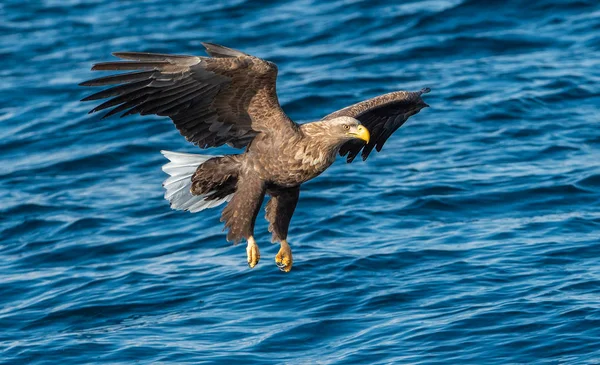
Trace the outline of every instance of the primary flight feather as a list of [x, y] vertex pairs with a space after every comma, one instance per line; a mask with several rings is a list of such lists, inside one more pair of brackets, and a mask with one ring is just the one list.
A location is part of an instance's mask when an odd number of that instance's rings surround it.
[[254, 236], [254, 224], [265, 195], [271, 196], [265, 209], [273, 242], [280, 242], [280, 249], [274, 261], [282, 271], [289, 272], [293, 263], [291, 250], [287, 240], [288, 228], [299, 197], [301, 184], [319, 175], [333, 163], [337, 154], [346, 155], [349, 163], [360, 153], [365, 160], [374, 148], [379, 152], [386, 140], [412, 116], [428, 105], [420, 97], [430, 89], [414, 92], [398, 91], [376, 97], [339, 110], [318, 121], [300, 125], [293, 122], [284, 112], [279, 104], [276, 91], [277, 66], [270, 62], [217, 44], [203, 43], [210, 57], [131, 52], [119, 52], [112, 54], [124, 61], [96, 63], [91, 70], [106, 71], [132, 71], [82, 82], [81, 86], [111, 86], [87, 97], [81, 101], [109, 99], [89, 112], [108, 110], [103, 118], [119, 113], [123, 116], [134, 114], [169, 116], [181, 134], [190, 142], [202, 148], [217, 147], [225, 144], [237, 148], [246, 148], [242, 154], [212, 156], [161, 151], [171, 161], [162, 167], [170, 176], [164, 183], [166, 198], [174, 209], [196, 212], [228, 202], [220, 217], [228, 230], [227, 239], [236, 242], [247, 239], [248, 266], [254, 267], [261, 257]]

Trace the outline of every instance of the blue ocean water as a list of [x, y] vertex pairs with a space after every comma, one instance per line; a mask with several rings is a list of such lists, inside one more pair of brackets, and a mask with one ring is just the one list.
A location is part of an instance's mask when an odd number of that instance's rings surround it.
[[[215, 363], [306, 364], [600, 364], [600, 3], [596, 1], [507, 1], [437, 0], [394, 3], [387, 1], [139, 1], [53, 0], [28, 2], [3, 0], [0, 9], [0, 364], [207, 364]], [[410, 119], [376, 155], [348, 165], [341, 158], [322, 176], [305, 184], [289, 235], [295, 261], [291, 274], [280, 273], [272, 260], [276, 253], [261, 213], [256, 230], [263, 261], [252, 271], [246, 265], [245, 245], [228, 245], [219, 222], [220, 208], [193, 214], [172, 211], [163, 197], [161, 167], [166, 161], [158, 150], [200, 152], [181, 137], [168, 119], [158, 117], [100, 118], [86, 113], [93, 106], [77, 101], [90, 92], [76, 84], [91, 77], [90, 64], [111, 59], [110, 52], [123, 50], [202, 54], [201, 40], [223, 44], [276, 62], [279, 66], [278, 90], [283, 108], [297, 122], [311, 121], [352, 103], [390, 91], [432, 89], [425, 99], [431, 107]]]

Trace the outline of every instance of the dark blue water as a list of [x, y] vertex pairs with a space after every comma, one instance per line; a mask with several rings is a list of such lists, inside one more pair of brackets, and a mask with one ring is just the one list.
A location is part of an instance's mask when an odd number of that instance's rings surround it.
[[[515, 1], [435, 0], [394, 5], [387, 1], [186, 1], [3, 1], [0, 5], [0, 355], [1, 364], [145, 364], [254, 363], [277, 364], [503, 364], [516, 363], [573, 364], [600, 363], [600, 4], [596, 1]], [[77, 102], [90, 91], [75, 85], [96, 75], [88, 71], [93, 62], [111, 60], [110, 52], [126, 50], [202, 54], [201, 40], [219, 43], [277, 62], [280, 70], [278, 90], [285, 111], [298, 122], [312, 121], [349, 104], [389, 91], [432, 88], [425, 101], [432, 106], [413, 118], [370, 160], [346, 165], [341, 159], [319, 178], [306, 184], [289, 233], [295, 261], [291, 274], [280, 273], [273, 260], [279, 246], [272, 245], [261, 213], [256, 230], [263, 261], [252, 271], [246, 265], [245, 245], [226, 244], [218, 209], [193, 214], [171, 211], [162, 190], [164, 156], [158, 150], [200, 152], [181, 137], [167, 118], [154, 117], [99, 120], [99, 116], [85, 114], [93, 106]]]

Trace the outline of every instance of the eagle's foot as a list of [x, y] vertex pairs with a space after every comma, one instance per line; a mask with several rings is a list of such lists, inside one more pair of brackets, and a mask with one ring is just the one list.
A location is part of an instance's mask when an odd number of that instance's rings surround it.
[[291, 271], [292, 265], [293, 264], [291, 248], [290, 247], [286, 240], [282, 240], [280, 244], [280, 249], [278, 253], [275, 258], [276, 265], [278, 266], [281, 271], [287, 272]]
[[250, 268], [254, 268], [258, 263], [260, 259], [260, 253], [259, 248], [254, 239], [251, 235], [248, 239], [247, 248], [246, 247], [247, 255], [247, 261]]

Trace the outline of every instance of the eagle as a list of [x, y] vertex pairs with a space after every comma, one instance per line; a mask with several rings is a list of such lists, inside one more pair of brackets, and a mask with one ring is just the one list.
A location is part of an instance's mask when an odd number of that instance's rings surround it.
[[276, 91], [277, 66], [273, 63], [239, 51], [212, 43], [202, 43], [209, 57], [138, 52], [116, 52], [112, 54], [121, 60], [94, 64], [91, 71], [128, 71], [81, 82], [81, 86], [111, 86], [86, 97], [82, 101], [108, 99], [93, 109], [89, 113], [109, 109], [102, 119], [121, 112], [121, 117], [134, 114], [168, 116], [185, 139], [203, 149], [225, 145], [244, 150], [241, 154], [205, 155], [160, 151], [170, 161], [162, 167], [169, 176], [164, 182], [165, 196], [173, 209], [196, 212], [227, 203], [220, 216], [227, 232], [227, 240], [236, 243], [246, 239], [247, 263], [253, 269], [260, 260], [260, 250], [254, 238], [255, 221], [266, 195], [270, 197], [266, 205], [266, 215], [273, 242], [281, 245], [274, 261], [281, 271], [290, 272], [293, 263], [292, 252], [287, 240], [288, 228], [299, 198], [301, 185], [323, 173], [334, 161], [337, 155], [345, 156], [349, 164], [360, 154], [365, 161], [374, 148], [379, 152], [387, 139], [411, 117], [427, 106], [421, 96], [430, 91], [427, 87], [417, 92], [396, 91], [357, 103], [330, 114], [317, 121], [301, 124], [293, 122], [281, 108]]

